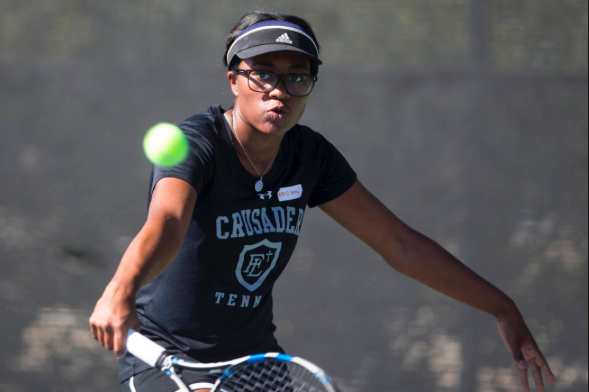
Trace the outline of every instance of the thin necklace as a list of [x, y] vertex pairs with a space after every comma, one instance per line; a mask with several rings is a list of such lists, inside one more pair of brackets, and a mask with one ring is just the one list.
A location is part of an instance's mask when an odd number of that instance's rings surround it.
[[263, 174], [260, 174], [252, 160], [251, 160], [239, 138], [237, 135], [236, 129], [235, 116], [234, 117], [235, 108], [232, 114], [232, 121], [233, 127], [232, 131], [238, 141], [244, 152], [249, 161], [257, 173], [261, 178], [255, 184], [255, 191], [260, 193], [263, 189], [264, 185], [263, 181], [263, 177], [266, 173], [274, 161], [280, 149], [280, 145], [273, 157]]

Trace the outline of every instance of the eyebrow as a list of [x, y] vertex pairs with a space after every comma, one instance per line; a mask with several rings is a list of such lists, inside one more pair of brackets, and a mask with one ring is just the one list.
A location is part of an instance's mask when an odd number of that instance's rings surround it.
[[[255, 66], [259, 66], [274, 67], [274, 65], [273, 63], [263, 62], [258, 62], [252, 65]], [[295, 64], [290, 66], [289, 69], [301, 69], [306, 70], [308, 69], [304, 66], [299, 64]]]

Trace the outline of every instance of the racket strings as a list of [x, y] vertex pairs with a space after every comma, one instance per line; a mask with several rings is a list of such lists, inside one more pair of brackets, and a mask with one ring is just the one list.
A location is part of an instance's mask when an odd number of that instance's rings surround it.
[[219, 386], [216, 390], [220, 392], [325, 392], [327, 390], [323, 384], [313, 373], [301, 366], [293, 363], [286, 363], [270, 361], [260, 363], [243, 365], [237, 369], [232, 369], [225, 374], [227, 378]]

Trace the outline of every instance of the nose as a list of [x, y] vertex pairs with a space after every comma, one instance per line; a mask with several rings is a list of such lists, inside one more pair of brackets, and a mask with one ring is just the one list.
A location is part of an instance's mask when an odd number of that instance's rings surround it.
[[270, 92], [270, 96], [274, 98], [281, 99], [288, 99], [290, 96], [286, 88], [285, 81], [283, 80], [279, 80], [278, 83], [274, 89]]

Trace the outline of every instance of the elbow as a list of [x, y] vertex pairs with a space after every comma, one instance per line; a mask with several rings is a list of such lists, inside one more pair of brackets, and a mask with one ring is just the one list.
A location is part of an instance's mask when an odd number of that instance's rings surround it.
[[152, 234], [148, 237], [155, 238], [157, 243], [162, 245], [167, 251], [166, 253], [170, 252], [175, 255], [181, 251], [188, 228], [184, 226], [179, 218], [169, 214], [155, 214], [150, 216], [144, 228], [147, 232]]
[[164, 227], [164, 236], [169, 242], [172, 249], [175, 254], [179, 253], [181, 251], [187, 231], [187, 230], [178, 219], [170, 218], [165, 221]]
[[408, 227], [401, 232], [394, 235], [392, 241], [389, 241], [385, 254], [383, 255], [386, 262], [399, 273], [406, 275], [410, 265], [410, 256], [415, 248], [418, 245], [421, 234]]

